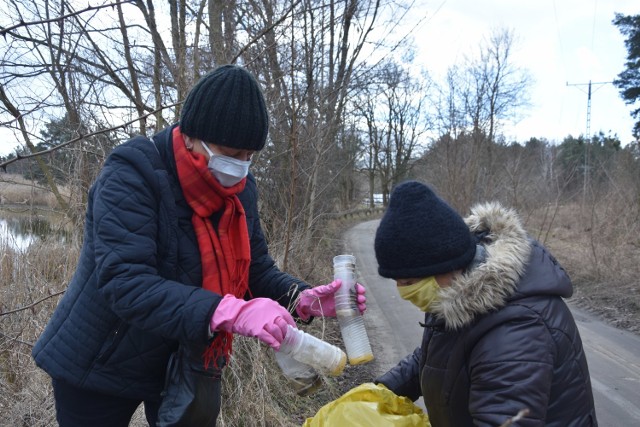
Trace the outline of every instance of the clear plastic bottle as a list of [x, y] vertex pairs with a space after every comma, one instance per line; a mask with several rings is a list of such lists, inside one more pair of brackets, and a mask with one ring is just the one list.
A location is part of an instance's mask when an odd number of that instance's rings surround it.
[[354, 289], [356, 283], [355, 256], [344, 254], [333, 257], [334, 279], [342, 280], [342, 285], [335, 294], [336, 310], [336, 314], [340, 327], [343, 340], [350, 364], [355, 365], [365, 363], [374, 359], [364, 323], [364, 319], [358, 309]]
[[322, 381], [320, 376], [316, 370], [313, 367], [298, 361], [289, 355], [280, 351], [274, 352], [276, 361], [283, 373], [287, 378], [298, 395], [303, 396], [307, 396], [313, 393], [321, 386]]
[[289, 325], [287, 333], [280, 347], [279, 353], [287, 355], [299, 362], [321, 371], [332, 376], [338, 376], [343, 372], [347, 358], [345, 353], [339, 348], [316, 337]]

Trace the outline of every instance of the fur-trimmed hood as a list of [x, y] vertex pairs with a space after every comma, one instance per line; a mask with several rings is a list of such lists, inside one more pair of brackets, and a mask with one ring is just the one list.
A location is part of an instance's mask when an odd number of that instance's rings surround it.
[[433, 308], [433, 312], [437, 318], [444, 320], [447, 329], [459, 329], [469, 324], [478, 316], [497, 310], [513, 300], [535, 295], [556, 295], [568, 298], [572, 293], [571, 283], [566, 273], [551, 254], [543, 247], [528, 237], [516, 212], [497, 203], [487, 203], [475, 206], [465, 221], [474, 234], [482, 237], [480, 243], [486, 249], [486, 258], [483, 263], [457, 277], [450, 286], [440, 291], [440, 301]]

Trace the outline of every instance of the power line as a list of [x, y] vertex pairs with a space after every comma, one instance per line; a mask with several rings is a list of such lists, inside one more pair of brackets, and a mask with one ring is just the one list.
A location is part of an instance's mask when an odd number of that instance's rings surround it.
[[597, 6], [597, 0], [595, 0], [594, 3], [593, 17], [592, 32], [591, 44], [591, 48], [592, 52], [594, 50], [595, 34], [596, 26]]

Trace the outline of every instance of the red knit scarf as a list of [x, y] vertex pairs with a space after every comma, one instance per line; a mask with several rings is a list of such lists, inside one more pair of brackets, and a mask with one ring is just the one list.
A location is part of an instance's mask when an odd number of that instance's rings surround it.
[[[244, 209], [236, 195], [245, 188], [246, 178], [232, 187], [223, 187], [208, 169], [206, 156], [187, 150], [180, 128], [175, 127], [172, 135], [178, 178], [186, 201], [193, 210], [192, 222], [198, 242], [202, 264], [203, 288], [223, 296], [230, 294], [242, 299], [248, 289], [248, 280], [250, 260], [250, 245]], [[204, 355], [204, 361], [206, 368], [212, 361], [216, 366], [219, 355], [228, 360], [232, 350], [232, 333], [219, 331]], [[216, 233], [209, 217], [223, 209]]]

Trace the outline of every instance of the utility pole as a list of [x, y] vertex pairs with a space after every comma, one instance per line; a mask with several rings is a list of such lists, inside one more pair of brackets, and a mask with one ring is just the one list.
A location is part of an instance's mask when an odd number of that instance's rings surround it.
[[578, 87], [588, 85], [587, 96], [587, 106], [586, 127], [585, 142], [583, 172], [583, 207], [585, 202], [588, 184], [589, 166], [590, 144], [591, 109], [592, 85], [603, 85], [612, 83], [611, 81], [607, 82], [591, 82], [591, 80], [587, 83], [576, 83], [572, 84], [566, 83], [567, 86], [574, 86]]

